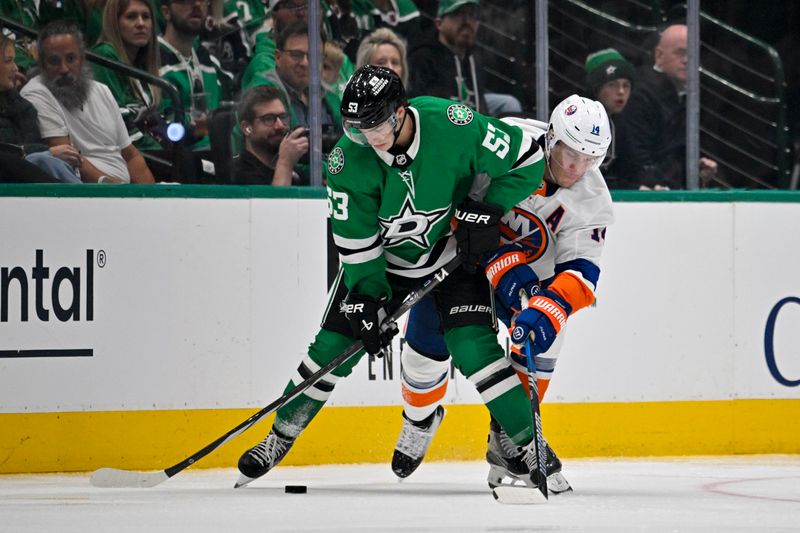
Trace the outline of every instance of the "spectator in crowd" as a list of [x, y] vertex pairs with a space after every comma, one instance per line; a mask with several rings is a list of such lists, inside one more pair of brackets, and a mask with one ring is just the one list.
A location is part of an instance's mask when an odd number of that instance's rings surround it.
[[[0, 0], [0, 13], [7, 17], [20, 23], [32, 29], [39, 29], [39, 18], [36, 0]], [[30, 67], [35, 66], [36, 60], [32, 52], [34, 46], [34, 42], [26, 36], [17, 35], [15, 45], [15, 62], [18, 68], [16, 75], [17, 81], [16, 87], [19, 89], [24, 82], [28, 80], [25, 74]], [[9, 36], [13, 34], [9, 29], [4, 29], [3, 32]]]
[[395, 72], [401, 79], [405, 87], [408, 82], [408, 65], [405, 41], [391, 30], [387, 28], [379, 28], [368, 35], [362, 40], [356, 55], [357, 68], [367, 64], [382, 66]]
[[[161, 12], [166, 24], [164, 34], [158, 38], [160, 46], [160, 76], [175, 85], [180, 92], [184, 106], [189, 112], [189, 119], [183, 117], [184, 124], [188, 124], [187, 139], [194, 149], [204, 149], [209, 147], [208, 130], [208, 115], [224, 101], [230, 99], [232, 78], [229, 73], [225, 72], [216, 58], [207, 52], [199, 42], [198, 37], [208, 14], [208, 0], [162, 0]], [[163, 108], [169, 111], [170, 105], [169, 99], [165, 95], [163, 99]]]
[[494, 115], [521, 111], [521, 104], [514, 96], [503, 94], [484, 94], [483, 89], [483, 81], [473, 51], [480, 19], [480, 11], [479, 0], [440, 0], [435, 25], [437, 32], [432, 38], [418, 46], [412, 46], [409, 55], [411, 96], [430, 95], [451, 99], [467, 105], [482, 113]]
[[236, 184], [285, 185], [300, 184], [300, 176], [295, 170], [295, 166], [308, 151], [309, 143], [307, 130], [301, 126], [289, 132], [290, 116], [281, 99], [281, 93], [277, 88], [268, 86], [258, 86], [244, 92], [238, 110], [240, 125], [245, 138], [245, 149], [234, 158], [234, 168], [231, 181]]
[[153, 183], [154, 179], [141, 154], [131, 143], [116, 102], [106, 86], [91, 79], [91, 70], [86, 61], [83, 35], [74, 23], [55, 21], [43, 27], [38, 36], [38, 57], [41, 74], [30, 80], [20, 94], [34, 105], [38, 113], [38, 124], [43, 137], [51, 148], [70, 145], [79, 153], [80, 175], [83, 182], [116, 183]]
[[[619, 176], [617, 187], [644, 190], [664, 190], [685, 188], [686, 161], [685, 88], [687, 77], [687, 27], [683, 24], [674, 24], [664, 29], [655, 48], [653, 68], [643, 68], [637, 77], [637, 86], [621, 115], [618, 124], [623, 134], [616, 146], [618, 161], [617, 172]], [[701, 156], [699, 174], [702, 181], [707, 182], [717, 174], [717, 162]]]
[[344, 60], [344, 53], [340, 47], [333, 41], [324, 42], [322, 68], [322, 82], [324, 90], [332, 92], [340, 98], [344, 88], [344, 84], [340, 84], [340, 73]]
[[[100, 56], [126, 64], [144, 71], [154, 76], [159, 76], [159, 55], [154, 16], [151, 5], [147, 0], [107, 0], [103, 15], [103, 28], [99, 43], [93, 47], [92, 51]], [[96, 80], [108, 86], [119, 106], [121, 115], [126, 122], [131, 139], [139, 150], [159, 150], [163, 148], [158, 140], [148, 133], [140, 131], [136, 123], [137, 118], [143, 117], [148, 108], [152, 109], [159, 104], [160, 96], [159, 89], [116, 71], [95, 64], [93, 67]]]
[[241, 84], [243, 91], [259, 83], [253, 83], [253, 79], [256, 75], [275, 69], [275, 37], [291, 24], [298, 23], [307, 24], [308, 6], [308, 0], [269, 0], [269, 18], [267, 31], [262, 31], [257, 37], [253, 56], [243, 75]]
[[[0, 30], [0, 151], [4, 155], [0, 161], [0, 181], [20, 181], [81, 183], [75, 169], [79, 166], [80, 155], [76, 149], [71, 146], [58, 146], [49, 149], [42, 141], [37, 121], [37, 113], [32, 104], [20, 96], [16, 89], [18, 67], [15, 62], [15, 40], [12, 33]], [[20, 174], [19, 179], [15, 178], [15, 174]]]
[[635, 70], [632, 64], [623, 57], [616, 49], [607, 48], [588, 55], [585, 62], [586, 82], [590, 97], [602, 103], [608, 116], [611, 130], [611, 142], [600, 168], [608, 184], [613, 187], [617, 173], [616, 168], [616, 140], [618, 136], [618, 126], [615, 122], [627, 104], [630, 97], [635, 77]]
[[[288, 103], [289, 111], [292, 116], [292, 128], [302, 126], [308, 128], [309, 124], [308, 113], [308, 91], [310, 79], [310, 71], [308, 63], [308, 54], [309, 46], [308, 31], [304, 22], [291, 24], [277, 35], [275, 57], [276, 69], [259, 75], [254, 81], [254, 85], [269, 85], [277, 87], [284, 96], [284, 101]], [[339, 100], [334, 93], [327, 92], [323, 97], [320, 120], [324, 131], [329, 130], [341, 134], [339, 107]]]
[[106, 0], [37, 0], [40, 25], [56, 21], [66, 21], [74, 23], [85, 37], [87, 43], [95, 43], [100, 35], [102, 27], [102, 14]]
[[369, 29], [385, 27], [390, 29], [404, 38], [410, 43], [421, 43], [423, 39], [420, 13], [413, 0], [370, 0], [372, 5], [370, 11], [372, 22]]

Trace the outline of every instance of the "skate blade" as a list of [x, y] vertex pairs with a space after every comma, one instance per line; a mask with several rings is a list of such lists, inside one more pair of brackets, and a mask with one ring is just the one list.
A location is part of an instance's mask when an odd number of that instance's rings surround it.
[[561, 473], [557, 472], [548, 476], [547, 481], [548, 490], [553, 494], [561, 494], [574, 491], [569, 483]]
[[542, 504], [547, 503], [547, 499], [539, 489], [521, 485], [503, 485], [495, 487], [492, 491], [493, 497], [499, 502], [505, 504]]
[[245, 486], [256, 479], [257, 478], [251, 478], [243, 474], [240, 474], [240, 476], [234, 486], [235, 489], [238, 488]]

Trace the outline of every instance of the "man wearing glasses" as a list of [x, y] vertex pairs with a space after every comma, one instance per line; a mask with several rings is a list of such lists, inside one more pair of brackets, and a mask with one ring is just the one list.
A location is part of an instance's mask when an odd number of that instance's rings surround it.
[[241, 127], [245, 140], [245, 149], [235, 157], [232, 178], [233, 184], [254, 185], [270, 185], [282, 186], [298, 184], [300, 177], [295, 170], [295, 166], [303, 155], [308, 152], [308, 138], [306, 129], [300, 126], [289, 132], [290, 117], [281, 99], [281, 93], [276, 87], [260, 86], [248, 90], [242, 97], [238, 111]]

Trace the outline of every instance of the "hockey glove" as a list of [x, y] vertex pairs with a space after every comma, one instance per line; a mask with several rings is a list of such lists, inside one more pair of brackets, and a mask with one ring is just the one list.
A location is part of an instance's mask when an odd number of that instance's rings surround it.
[[399, 332], [396, 322], [384, 323], [387, 316], [384, 307], [388, 300], [385, 296], [379, 299], [365, 295], [350, 292], [345, 303], [345, 314], [350, 324], [354, 337], [362, 341], [367, 352], [372, 355], [381, 357], [385, 347], [389, 346], [391, 339]]
[[475, 272], [477, 266], [487, 254], [495, 251], [499, 247], [500, 237], [499, 222], [503, 215], [502, 208], [494, 205], [467, 199], [456, 211], [456, 217], [458, 224], [455, 233], [464, 268], [470, 272]]
[[539, 279], [535, 272], [528, 266], [526, 256], [521, 245], [517, 243], [503, 246], [484, 263], [485, 273], [495, 292], [496, 299], [509, 314], [513, 316], [522, 310], [521, 297], [529, 298], [539, 290]]
[[514, 345], [521, 348], [530, 336], [534, 356], [545, 352], [550, 349], [557, 335], [565, 324], [572, 309], [571, 305], [555, 292], [550, 290], [541, 290], [529, 299], [527, 307], [516, 317], [511, 334], [511, 340]]

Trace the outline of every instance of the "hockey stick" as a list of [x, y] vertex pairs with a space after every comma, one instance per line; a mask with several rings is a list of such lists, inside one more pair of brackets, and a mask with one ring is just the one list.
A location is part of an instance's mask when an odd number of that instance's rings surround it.
[[546, 447], [542, 432], [541, 418], [538, 393], [538, 386], [536, 376], [536, 368], [530, 340], [530, 336], [526, 342], [526, 358], [532, 415], [534, 424], [534, 444], [536, 448], [538, 473], [537, 488], [541, 492], [545, 499], [548, 499], [548, 493], [546, 469]]
[[542, 504], [548, 501], [548, 489], [546, 471], [546, 447], [542, 432], [540, 409], [538, 398], [538, 386], [536, 380], [536, 369], [529, 338], [526, 342], [525, 348], [526, 352], [526, 361], [534, 436], [532, 444], [535, 448], [537, 460], [537, 472], [535, 489], [525, 485], [499, 485], [493, 488], [492, 492], [495, 499], [504, 504]]
[[[320, 379], [347, 361], [363, 348], [363, 342], [357, 341], [334, 359], [289, 391], [220, 437], [185, 459], [174, 465], [158, 472], [147, 472], [110, 468], [102, 468], [95, 471], [90, 478], [90, 482], [93, 486], [108, 488], [146, 488], [153, 487], [174, 476], [247, 430], [264, 417], [274, 412], [309, 388]], [[437, 271], [417, 289], [409, 293], [399, 307], [385, 320], [385, 324], [397, 321], [400, 317], [438, 285], [460, 265], [462, 259], [458, 256]]]

